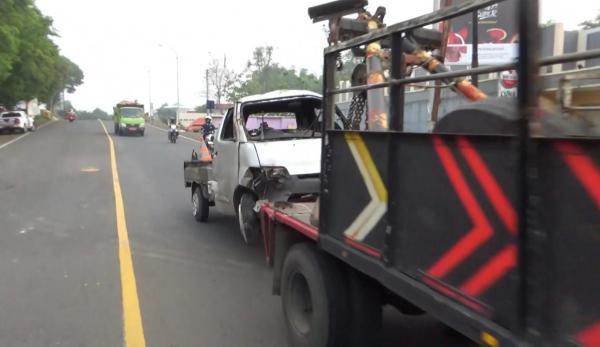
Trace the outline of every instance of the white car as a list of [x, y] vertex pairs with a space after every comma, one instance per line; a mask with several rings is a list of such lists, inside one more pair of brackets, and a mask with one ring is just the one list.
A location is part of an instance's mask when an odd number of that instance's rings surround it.
[[0, 114], [0, 131], [7, 131], [12, 132], [16, 131], [24, 133], [27, 131], [34, 131], [35, 129], [33, 117], [29, 116], [23, 111], [6, 111], [1, 113]]

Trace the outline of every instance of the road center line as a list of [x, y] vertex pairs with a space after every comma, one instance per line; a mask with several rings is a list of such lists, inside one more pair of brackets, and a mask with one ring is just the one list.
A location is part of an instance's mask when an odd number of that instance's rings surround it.
[[122, 293], [122, 301], [124, 324], [124, 337], [125, 347], [145, 347], [145, 340], [136, 282], [127, 228], [124, 206], [118, 173], [114, 143], [103, 122], [99, 121], [108, 139], [110, 150], [110, 156], [113, 184], [115, 199], [117, 230], [119, 245], [119, 257]]

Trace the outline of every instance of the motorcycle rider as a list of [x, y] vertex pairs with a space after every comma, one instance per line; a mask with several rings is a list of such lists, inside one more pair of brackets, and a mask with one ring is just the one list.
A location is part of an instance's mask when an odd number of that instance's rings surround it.
[[212, 117], [209, 115], [205, 117], [205, 121], [203, 125], [202, 124], [203, 138], [206, 142], [206, 137], [210, 134], [214, 133], [215, 129], [214, 123], [213, 125], [212, 123]]
[[170, 118], [169, 121], [169, 131], [168, 136], [169, 134], [169, 139], [171, 139], [171, 136], [175, 135], [175, 139], [178, 135], [178, 131], [177, 128], [176, 121], [174, 118]]

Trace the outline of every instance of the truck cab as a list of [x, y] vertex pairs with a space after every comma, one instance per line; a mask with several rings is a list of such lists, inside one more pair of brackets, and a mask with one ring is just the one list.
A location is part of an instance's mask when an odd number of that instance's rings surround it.
[[114, 112], [113, 118], [114, 126], [114, 133], [117, 135], [123, 135], [129, 133], [138, 134], [144, 137], [145, 129], [144, 105], [136, 102], [122, 101], [113, 108]]

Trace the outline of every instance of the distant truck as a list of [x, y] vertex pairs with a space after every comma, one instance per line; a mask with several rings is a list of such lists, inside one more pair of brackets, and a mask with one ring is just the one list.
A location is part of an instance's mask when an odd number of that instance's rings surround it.
[[138, 134], [144, 137], [145, 129], [144, 105], [136, 102], [122, 101], [113, 108], [114, 112], [113, 118], [114, 124], [114, 133], [117, 135], [132, 134]]

